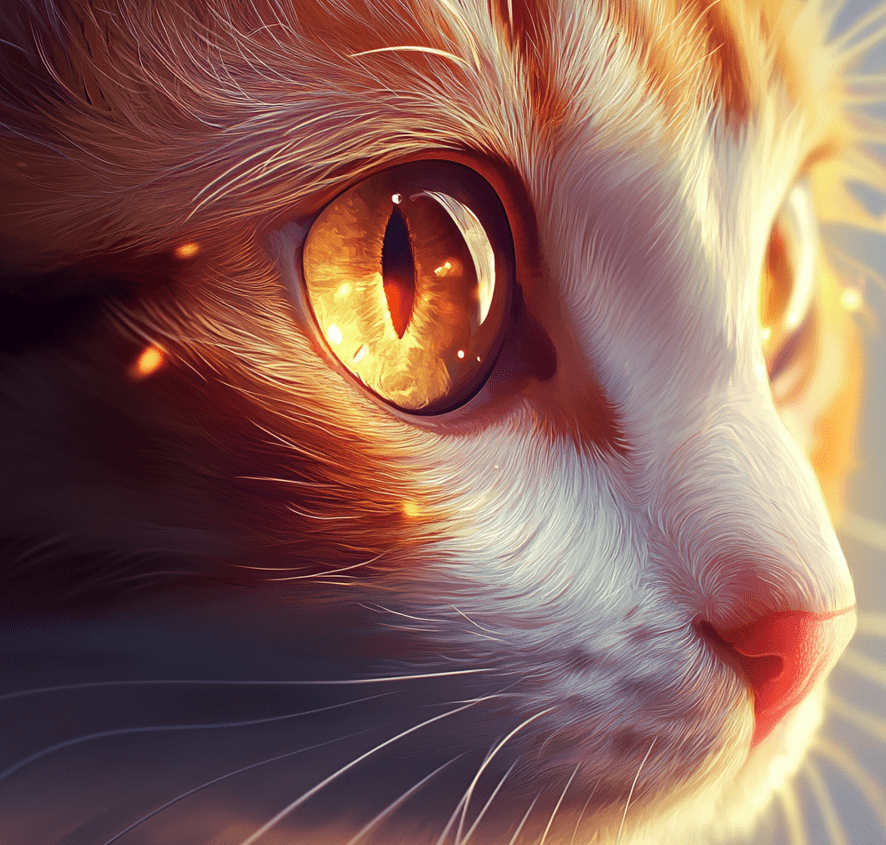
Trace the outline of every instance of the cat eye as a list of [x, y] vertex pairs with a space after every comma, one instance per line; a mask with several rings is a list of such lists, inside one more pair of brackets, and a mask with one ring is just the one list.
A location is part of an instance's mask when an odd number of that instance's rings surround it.
[[333, 356], [351, 375], [385, 401], [407, 412], [427, 414], [442, 413], [468, 401], [486, 381], [500, 349], [510, 302], [514, 271], [513, 243], [504, 208], [493, 188], [471, 168], [450, 162], [414, 162], [373, 175], [338, 196], [323, 209], [310, 228], [302, 250], [303, 282], [318, 329]]
[[813, 204], [808, 184], [804, 181], [793, 186], [773, 226], [760, 285], [759, 313], [762, 328], [763, 348], [770, 380], [776, 379], [794, 358], [808, 326], [816, 291], [816, 261], [817, 235]]

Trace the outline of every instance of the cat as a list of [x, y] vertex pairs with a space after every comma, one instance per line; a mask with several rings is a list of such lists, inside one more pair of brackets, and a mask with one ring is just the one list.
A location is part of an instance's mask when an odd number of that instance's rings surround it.
[[0, 241], [3, 245], [3, 509], [0, 841], [17, 845], [175, 844], [286, 845], [650, 845], [764, 842], [773, 801], [788, 790], [822, 719], [826, 677], [855, 629], [855, 591], [833, 528], [853, 454], [862, 365], [855, 318], [859, 292], [830, 268], [817, 230], [823, 220], [877, 228], [844, 183], [886, 181], [864, 143], [881, 127], [856, 104], [883, 81], [862, 75], [860, 59], [885, 30], [882, 7], [839, 36], [825, 0], [397, 0], [17, 0], [0, 10]]

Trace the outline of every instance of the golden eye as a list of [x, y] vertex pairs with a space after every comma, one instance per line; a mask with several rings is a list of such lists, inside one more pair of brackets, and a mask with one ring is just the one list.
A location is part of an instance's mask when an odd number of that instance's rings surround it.
[[491, 186], [470, 168], [447, 162], [423, 162], [397, 167], [368, 178], [334, 199], [313, 222], [303, 247], [303, 280], [317, 326], [333, 355], [354, 377], [384, 400], [404, 410], [425, 414], [445, 412], [468, 400], [486, 380], [501, 346], [513, 281], [513, 246], [504, 208]]
[[811, 314], [817, 288], [816, 269], [817, 231], [810, 192], [807, 183], [801, 182], [792, 189], [774, 224], [768, 246], [760, 287], [759, 310], [764, 354], [771, 379], [775, 379], [795, 357]]

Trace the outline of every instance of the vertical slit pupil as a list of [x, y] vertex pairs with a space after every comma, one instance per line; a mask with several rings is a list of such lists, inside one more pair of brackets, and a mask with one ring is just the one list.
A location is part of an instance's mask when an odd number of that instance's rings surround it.
[[395, 207], [392, 211], [385, 230], [382, 251], [382, 267], [383, 287], [390, 316], [398, 338], [402, 338], [410, 322], [415, 296], [415, 265], [406, 221], [399, 209]]

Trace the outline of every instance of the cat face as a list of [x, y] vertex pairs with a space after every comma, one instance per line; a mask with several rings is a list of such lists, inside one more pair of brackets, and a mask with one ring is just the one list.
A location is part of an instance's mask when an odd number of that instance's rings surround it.
[[858, 364], [852, 325], [818, 242], [816, 219], [846, 202], [838, 188], [854, 142], [837, 93], [849, 56], [826, 44], [827, 22], [815, 4], [521, 3], [311, 3], [24, 4], [4, 14], [3, 150], [5, 286], [16, 299], [3, 378], [6, 481], [8, 654], [37, 657], [12, 664], [5, 705], [18, 729], [1, 773], [7, 841], [320, 843], [716, 843], [747, 834], [801, 760], [821, 717], [822, 681], [854, 631], [854, 590], [825, 506], [837, 507], [851, 448]]

